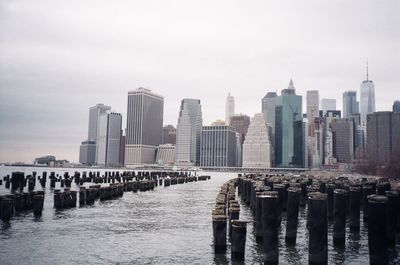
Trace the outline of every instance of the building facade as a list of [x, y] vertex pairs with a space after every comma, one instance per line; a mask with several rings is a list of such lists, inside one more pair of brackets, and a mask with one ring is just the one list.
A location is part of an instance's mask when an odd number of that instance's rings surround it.
[[130, 166], [140, 164], [151, 164], [155, 162], [157, 146], [162, 143], [163, 131], [163, 117], [164, 99], [163, 97], [151, 92], [151, 90], [144, 88], [140, 88], [128, 92], [127, 117], [125, 158], [125, 166]]
[[274, 149], [275, 143], [275, 111], [276, 105], [277, 93], [275, 92], [268, 92], [264, 97], [262, 100], [262, 113], [264, 114], [264, 118], [265, 120], [270, 126], [269, 125], [270, 130], [269, 134], [272, 146]]
[[400, 101], [398, 100], [396, 100], [393, 104], [393, 112], [396, 113], [400, 113]]
[[237, 139], [236, 136], [236, 132], [233, 127], [228, 126], [224, 125], [220, 125], [216, 126], [203, 126], [201, 136], [200, 163], [201, 167], [236, 167], [236, 154], [237, 150], [236, 143]]
[[255, 115], [251, 120], [250, 125], [247, 131], [246, 138], [243, 144], [243, 160], [242, 167], [249, 168], [271, 168], [271, 158], [272, 150], [269, 135], [269, 126], [265, 121], [263, 112]]
[[163, 139], [162, 143], [165, 144], [170, 144], [175, 145], [176, 143], [176, 128], [172, 125], [167, 125], [163, 127]]
[[372, 80], [369, 80], [368, 66], [367, 64], [367, 69], [366, 80], [363, 81], [360, 87], [360, 106], [361, 122], [363, 126], [364, 128], [366, 124], [367, 115], [371, 113], [375, 112], [375, 85]]
[[229, 126], [230, 121], [230, 117], [235, 114], [235, 104], [234, 97], [229, 94], [231, 93], [228, 93], [228, 95], [226, 99], [225, 117], [225, 124]]
[[96, 164], [96, 141], [94, 140], [86, 140], [82, 142], [80, 148], [79, 163], [83, 165], [85, 165], [92, 166]]
[[343, 93], [343, 118], [348, 118], [358, 113], [359, 113], [359, 103], [357, 100], [357, 92], [355, 91], [347, 91]]
[[383, 165], [389, 162], [394, 158], [398, 158], [400, 155], [400, 113], [396, 113], [384, 111], [380, 112], [377, 112], [367, 115], [367, 142], [366, 146], [367, 154], [369, 161], [376, 163], [378, 165]]
[[99, 124], [100, 116], [107, 113], [112, 108], [101, 103], [89, 108], [89, 118], [88, 135], [88, 139], [97, 141], [98, 139], [98, 128]]
[[171, 144], [162, 144], [161, 146], [160, 144], [157, 150], [156, 161], [157, 164], [162, 165], [166, 165], [170, 166], [174, 165], [175, 157], [175, 146]]
[[333, 155], [336, 159], [338, 163], [351, 163], [354, 158], [354, 124], [353, 120], [344, 118], [333, 119], [331, 126], [332, 130], [333, 144]]
[[292, 80], [291, 80], [287, 89], [282, 90], [281, 95], [277, 97], [275, 115], [276, 113], [275, 122], [275, 163], [277, 167], [291, 167], [292, 158], [294, 154], [294, 126], [296, 121], [302, 121], [302, 97], [297, 95], [296, 96], [294, 84]]
[[200, 158], [200, 146], [202, 123], [202, 116], [201, 105], [200, 100], [196, 99], [183, 99], [181, 103], [176, 134], [176, 153], [175, 157], [177, 165], [198, 165]]
[[120, 140], [121, 136], [122, 116], [120, 113], [112, 112], [100, 115], [98, 133], [99, 136], [97, 145], [96, 160], [98, 165], [107, 167], [114, 166], [120, 166]]

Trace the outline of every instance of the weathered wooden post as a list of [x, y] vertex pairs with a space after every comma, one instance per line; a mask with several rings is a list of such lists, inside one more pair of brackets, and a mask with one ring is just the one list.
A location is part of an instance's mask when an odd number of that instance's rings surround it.
[[343, 189], [335, 189], [334, 192], [334, 209], [333, 232], [333, 243], [336, 245], [340, 246], [344, 246], [346, 237], [345, 236], [346, 220], [346, 216], [348, 196], [348, 191]]
[[262, 217], [263, 231], [263, 235], [264, 255], [265, 253], [264, 262], [266, 264], [279, 264], [279, 248], [278, 229], [280, 222], [280, 207], [279, 198], [278, 194], [270, 194], [266, 195], [262, 195]]
[[33, 196], [33, 212], [35, 217], [40, 217], [42, 214], [43, 207], [44, 201], [44, 195], [37, 194]]
[[214, 252], [217, 253], [224, 253], [226, 252], [227, 240], [227, 217], [224, 215], [214, 215], [213, 217], [212, 215], [213, 227], [214, 247]]
[[309, 222], [308, 228], [309, 234], [309, 265], [319, 265], [328, 264], [328, 248], [327, 217], [327, 195], [320, 193], [313, 193], [308, 199], [308, 208]]
[[350, 187], [349, 192], [349, 226], [351, 230], [359, 230], [360, 226], [360, 215], [361, 191], [360, 187]]
[[396, 240], [396, 228], [397, 224], [398, 206], [399, 193], [396, 191], [392, 190], [390, 191], [386, 191], [386, 197], [388, 198], [387, 207], [387, 242], [389, 247], [391, 247], [395, 246]]
[[297, 234], [298, 220], [299, 206], [300, 200], [301, 188], [297, 187], [290, 187], [287, 191], [287, 217], [286, 232], [285, 239], [286, 243], [293, 245], [297, 244], [296, 243]]
[[241, 221], [235, 220], [237, 221], [232, 221], [232, 225], [231, 246], [231, 257], [232, 261], [243, 261], [245, 258], [245, 247], [247, 231], [247, 222]]
[[388, 198], [384, 196], [376, 195], [370, 195], [368, 198], [368, 241], [369, 249], [370, 265], [383, 265], [388, 264], [387, 235], [387, 222], [386, 224], [387, 206]]

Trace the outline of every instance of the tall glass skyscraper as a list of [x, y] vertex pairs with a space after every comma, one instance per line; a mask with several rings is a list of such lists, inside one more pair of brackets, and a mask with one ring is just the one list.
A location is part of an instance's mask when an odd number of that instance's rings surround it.
[[97, 145], [97, 149], [98, 151], [96, 156], [97, 164], [103, 166], [120, 166], [120, 147], [121, 133], [122, 117], [120, 113], [111, 112], [100, 116], [98, 132], [99, 130], [99, 137]]
[[291, 80], [287, 89], [283, 89], [280, 96], [277, 97], [275, 115], [276, 113], [275, 124], [275, 162], [277, 167], [291, 167], [294, 154], [294, 127], [296, 121], [302, 121], [302, 97], [297, 95], [296, 96], [294, 84], [292, 80]]
[[265, 121], [269, 124], [269, 134], [272, 146], [274, 147], [275, 145], [275, 111], [276, 105], [277, 93], [275, 92], [268, 92], [264, 97], [262, 100], [262, 112], [264, 116]]
[[343, 93], [343, 118], [349, 118], [354, 115], [354, 114], [359, 113], [359, 104], [357, 100], [357, 92], [355, 91], [347, 91]]
[[360, 88], [360, 103], [361, 123], [365, 128], [367, 115], [368, 114], [375, 112], [375, 86], [372, 80], [369, 80], [368, 65], [367, 63], [367, 69], [366, 80], [363, 81]]
[[200, 157], [200, 146], [202, 123], [202, 116], [201, 105], [200, 100], [196, 99], [183, 99], [181, 102], [176, 135], [176, 152], [175, 159], [177, 165], [198, 165]]
[[151, 164], [155, 162], [157, 146], [162, 143], [163, 131], [163, 113], [164, 99], [162, 96], [152, 93], [151, 90], [144, 88], [140, 88], [128, 92], [127, 117], [125, 158], [125, 165], [128, 166], [138, 164]]

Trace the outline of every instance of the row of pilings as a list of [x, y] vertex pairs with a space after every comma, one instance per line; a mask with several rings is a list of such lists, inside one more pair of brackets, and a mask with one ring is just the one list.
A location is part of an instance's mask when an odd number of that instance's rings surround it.
[[23, 211], [33, 211], [34, 217], [40, 217], [42, 214], [46, 189], [46, 185], [50, 185], [49, 192], [53, 194], [53, 207], [58, 210], [77, 207], [78, 203], [80, 207], [94, 204], [96, 200], [105, 201], [122, 197], [125, 192], [144, 192], [154, 190], [155, 187], [164, 185], [164, 187], [192, 182], [203, 181], [210, 179], [210, 176], [205, 175], [197, 176], [196, 173], [186, 172], [171, 172], [127, 171], [123, 172], [115, 171], [106, 171], [103, 175], [98, 172], [80, 172], [76, 171], [72, 176], [67, 172], [62, 175], [45, 171], [39, 176], [36, 171], [27, 175], [23, 172], [14, 172], [10, 175], [5, 176], [0, 181], [0, 187], [4, 182], [6, 190], [10, 190], [10, 194], [0, 195], [0, 219], [4, 221], [8, 221], [16, 214]]
[[240, 208], [239, 203], [236, 199], [236, 191], [237, 179], [235, 179], [227, 182], [222, 186], [216, 198], [215, 208], [212, 210], [212, 214], [214, 253], [225, 253], [227, 249], [227, 236], [231, 243], [231, 259], [234, 261], [243, 261], [245, 256], [245, 247], [247, 231], [247, 222], [239, 220], [240, 212]]
[[[308, 230], [308, 264], [328, 264], [328, 222], [333, 222], [332, 240], [334, 247], [345, 248], [346, 244], [346, 226], [347, 220], [350, 230], [360, 230], [360, 214], [362, 210], [364, 221], [368, 227], [368, 243], [370, 264], [389, 264], [388, 250], [396, 245], [396, 234], [400, 235], [400, 186], [396, 183], [390, 183], [388, 179], [350, 179], [345, 177], [333, 178], [318, 177], [309, 175], [294, 176], [276, 175], [239, 175], [238, 178], [225, 183], [217, 197], [215, 209], [212, 214], [215, 252], [224, 251], [226, 247], [226, 221], [231, 226], [235, 222], [226, 218], [230, 216], [229, 207], [231, 201], [235, 204], [235, 186], [237, 185], [239, 195], [246, 204], [250, 205], [253, 215], [256, 241], [263, 244], [264, 264], [279, 264], [279, 229], [282, 222], [282, 215], [286, 215], [285, 243], [289, 245], [296, 245], [299, 211], [299, 207], [307, 207], [306, 226]], [[244, 244], [241, 253], [240, 258], [244, 258]], [[232, 251], [235, 243], [232, 241]]]

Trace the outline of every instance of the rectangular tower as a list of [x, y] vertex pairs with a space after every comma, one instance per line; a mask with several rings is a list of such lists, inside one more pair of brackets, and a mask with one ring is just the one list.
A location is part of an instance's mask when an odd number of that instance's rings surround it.
[[151, 92], [151, 90], [143, 88], [139, 88], [128, 92], [127, 118], [125, 158], [125, 165], [128, 166], [140, 164], [151, 164], [155, 163], [156, 150], [158, 145], [162, 143], [163, 127], [163, 114], [164, 98]]

